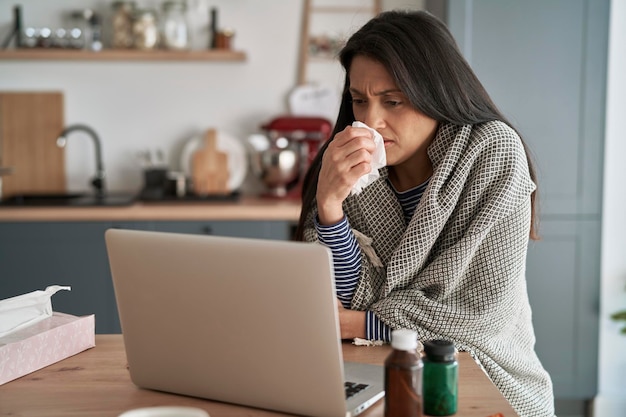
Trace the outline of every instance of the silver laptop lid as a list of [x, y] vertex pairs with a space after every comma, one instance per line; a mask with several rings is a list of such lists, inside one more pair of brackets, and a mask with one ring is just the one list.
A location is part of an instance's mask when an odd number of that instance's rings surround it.
[[346, 414], [343, 367], [337, 317], [331, 254], [327, 248], [318, 244], [110, 229], [106, 233], [106, 243], [132, 382], [141, 387], [304, 415], [339, 416]]

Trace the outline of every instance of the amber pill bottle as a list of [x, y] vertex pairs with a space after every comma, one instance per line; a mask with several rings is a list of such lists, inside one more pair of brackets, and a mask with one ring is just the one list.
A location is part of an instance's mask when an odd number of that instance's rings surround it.
[[417, 350], [417, 335], [415, 331], [404, 329], [393, 330], [391, 343], [393, 349], [385, 361], [385, 417], [422, 417], [422, 372], [423, 364]]

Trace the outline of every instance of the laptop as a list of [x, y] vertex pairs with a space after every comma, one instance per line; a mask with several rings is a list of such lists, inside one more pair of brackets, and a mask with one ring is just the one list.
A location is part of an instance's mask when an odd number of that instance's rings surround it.
[[[104, 234], [131, 378], [135, 385], [144, 388], [305, 416], [332, 417], [357, 415], [384, 396], [384, 370], [382, 366], [343, 362], [334, 286], [332, 255], [326, 247], [312, 243], [115, 229], [110, 229]], [[365, 387], [346, 400], [346, 383]]]

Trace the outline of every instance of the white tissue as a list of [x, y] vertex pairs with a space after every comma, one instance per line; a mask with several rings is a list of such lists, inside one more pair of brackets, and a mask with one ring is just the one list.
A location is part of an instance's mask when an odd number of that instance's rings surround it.
[[371, 131], [373, 135], [373, 139], [376, 147], [372, 155], [371, 167], [371, 171], [358, 179], [351, 191], [353, 195], [358, 194], [366, 187], [378, 179], [380, 175], [378, 170], [386, 165], [386, 154], [384, 146], [384, 141], [381, 135], [376, 130], [369, 127], [365, 124], [359, 121], [355, 121], [352, 125], [354, 127], [358, 127], [365, 128]]
[[38, 290], [25, 294], [6, 299], [0, 301], [0, 338], [18, 330], [36, 323], [44, 319], [52, 316], [51, 296], [60, 290], [71, 290], [70, 286], [62, 286], [55, 285], [47, 287], [44, 291]]

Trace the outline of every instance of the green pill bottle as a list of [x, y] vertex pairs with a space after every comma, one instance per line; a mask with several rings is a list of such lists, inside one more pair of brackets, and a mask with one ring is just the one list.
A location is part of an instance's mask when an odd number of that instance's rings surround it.
[[454, 344], [450, 341], [446, 340], [433, 340], [424, 342], [423, 375], [423, 404], [424, 414], [432, 416], [448, 416], [453, 415], [457, 412], [458, 392], [458, 361], [457, 363]]

